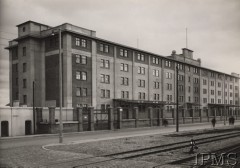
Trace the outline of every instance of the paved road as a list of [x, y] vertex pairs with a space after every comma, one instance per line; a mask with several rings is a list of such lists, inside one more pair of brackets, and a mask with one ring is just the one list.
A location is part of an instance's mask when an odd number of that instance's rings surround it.
[[[79, 133], [70, 133], [64, 134], [64, 143], [77, 142], [82, 143], [86, 142], [102, 140], [109, 139], [113, 139], [125, 137], [139, 136], [157, 134], [161, 134], [175, 132], [176, 128], [175, 129], [176, 126], [172, 125], [174, 126], [162, 127], [154, 127], [150, 128], [148, 127], [144, 128], [130, 129], [126, 129], [111, 131], [106, 130], [106, 131], [83, 132]], [[40, 146], [50, 144], [54, 144], [58, 143], [58, 135], [54, 134], [56, 135], [35, 135], [31, 136], [16, 137], [0, 138], [0, 149], [16, 148], [17, 147], [31, 146], [35, 145]], [[209, 123], [200, 123], [196, 124], [188, 124], [180, 125], [180, 131], [186, 131], [198, 129], [202, 129], [211, 128], [211, 124]], [[216, 126], [216, 128], [224, 127], [223, 123], [219, 122]], [[237, 121], [235, 125], [240, 125], [240, 121]]]
[[[53, 144], [58, 144], [58, 135], [29, 135], [31, 136], [16, 137], [0, 138], [0, 167], [38, 167], [43, 165], [48, 164], [54, 161], [68, 160], [74, 158], [79, 157], [79, 154], [66, 152], [62, 151], [52, 151], [42, 149], [42, 145]], [[93, 141], [97, 141], [107, 139], [113, 139], [125, 137], [139, 136], [157, 134], [164, 134], [172, 132], [175, 132], [175, 126], [170, 126], [166, 127], [160, 127], [144, 128], [130, 129], [111, 131], [102, 131], [88, 132], [74, 133], [64, 134], [64, 143], [69, 143], [74, 142], [81, 143]], [[180, 125], [180, 131], [184, 131], [209, 128], [212, 129], [210, 123], [202, 123], [198, 124], [192, 124]], [[224, 126], [223, 123], [218, 123], [215, 127], [219, 128]], [[240, 126], [240, 120], [235, 124]]]

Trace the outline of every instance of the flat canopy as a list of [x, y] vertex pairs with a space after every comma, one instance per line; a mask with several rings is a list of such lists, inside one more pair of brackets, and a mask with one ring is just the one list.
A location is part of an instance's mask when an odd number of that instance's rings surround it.
[[226, 107], [224, 106], [229, 107], [240, 107], [240, 106], [236, 105], [228, 104], [218, 104], [208, 103], [208, 106], [213, 107]]
[[121, 103], [135, 104], [139, 104], [139, 105], [143, 104], [154, 105], [175, 105], [177, 104], [173, 102], [159, 101], [153, 101], [139, 100], [135, 100], [119, 99], [113, 99], [113, 101]]

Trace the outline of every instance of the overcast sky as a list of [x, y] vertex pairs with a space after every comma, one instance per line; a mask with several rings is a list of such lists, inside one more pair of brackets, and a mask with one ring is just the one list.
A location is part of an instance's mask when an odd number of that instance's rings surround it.
[[56, 26], [63, 23], [70, 23], [74, 25], [91, 29], [96, 31], [98, 37], [135, 47], [137, 47], [138, 40], [138, 47], [144, 50], [166, 56], [171, 54], [172, 50], [176, 50], [180, 54], [182, 48], [186, 47], [185, 32], [187, 26], [188, 30], [188, 48], [194, 50], [194, 58], [202, 58], [202, 66], [228, 73], [235, 72], [240, 74], [240, 0], [0, 0], [0, 75], [0, 105], [6, 105], [9, 101], [9, 97], [8, 52], [3, 49], [7, 44], [10, 39], [17, 37], [17, 32], [16, 25], [29, 20], [38, 22], [52, 26]]

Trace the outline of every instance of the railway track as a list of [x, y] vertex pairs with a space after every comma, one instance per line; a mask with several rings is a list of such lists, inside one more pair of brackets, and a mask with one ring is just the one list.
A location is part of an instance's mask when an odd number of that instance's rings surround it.
[[[70, 162], [72, 163], [76, 162], [76, 165], [72, 168], [85, 167], [89, 165], [96, 165], [108, 162], [115, 160], [132, 159], [155, 154], [159, 154], [163, 152], [171, 151], [180, 149], [190, 147], [190, 141], [181, 141], [179, 142], [173, 143], [144, 148], [115, 153], [103, 155], [89, 157], [78, 159], [70, 160], [62, 162], [54, 163], [46, 165], [47, 167], [51, 165], [58, 165], [62, 163]], [[237, 137], [240, 135], [239, 131], [235, 132], [222, 134], [221, 135], [217, 135], [209, 137], [195, 139], [197, 145], [210, 143], [216, 141]], [[81, 164], [77, 164], [82, 161], [83, 163]], [[156, 167], [162, 166], [160, 165], [156, 165]], [[185, 158], [186, 160], [187, 162], [187, 158]]]
[[[159, 168], [166, 165], [173, 165], [184, 166], [198, 168], [210, 168], [212, 163], [216, 164], [217, 159], [216, 161], [215, 159], [214, 161], [210, 159], [203, 164], [202, 160], [200, 163], [196, 161], [196, 155], [192, 156], [191, 156], [179, 159], [175, 161], [169, 162], [164, 164], [160, 164], [153, 167], [154, 168]], [[220, 159], [222, 153], [228, 154], [229, 153], [236, 153], [237, 156], [239, 156], [240, 152], [240, 144], [235, 145], [229, 146], [228, 146], [224, 148], [210, 152], [208, 153], [212, 153], [217, 154], [214, 156], [218, 159], [218, 162], [222, 164], [221, 160], [222, 158]], [[239, 158], [237, 162], [237, 163], [239, 167], [240, 162]], [[220, 166], [223, 167], [224, 167], [224, 163], [226, 164], [224, 161], [223, 165]], [[212, 167], [216, 167], [214, 168], [218, 167], [216, 165]], [[225, 167], [229, 167], [229, 165], [225, 165], [227, 166]], [[199, 159], [198, 157], [197, 159]], [[232, 165], [231, 167], [233, 167]]]

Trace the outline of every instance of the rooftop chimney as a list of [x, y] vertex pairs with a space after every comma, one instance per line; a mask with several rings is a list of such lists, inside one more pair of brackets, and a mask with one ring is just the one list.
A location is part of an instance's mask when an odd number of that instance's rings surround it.
[[187, 58], [193, 59], [193, 51], [189, 49], [185, 48], [183, 48], [182, 51], [182, 55]]

